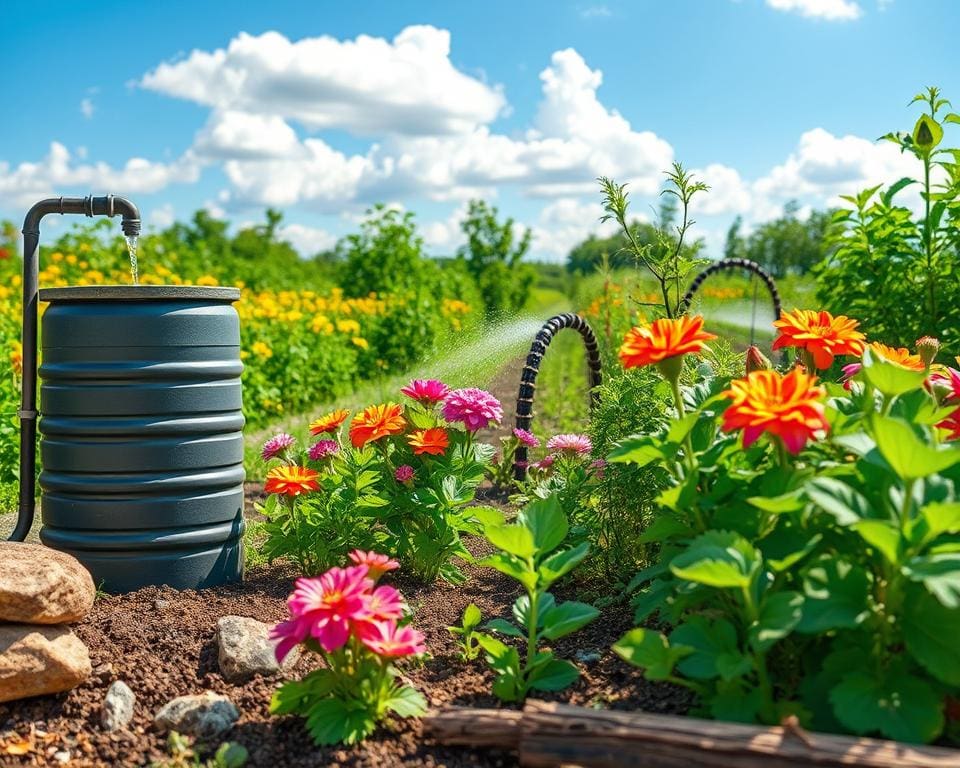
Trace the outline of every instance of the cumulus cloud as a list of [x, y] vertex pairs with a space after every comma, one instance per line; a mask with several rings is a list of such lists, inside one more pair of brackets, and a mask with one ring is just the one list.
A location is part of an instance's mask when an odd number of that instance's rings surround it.
[[92, 119], [95, 111], [95, 106], [91, 98], [83, 98], [80, 103], [80, 110], [82, 115], [87, 119]]
[[846, 21], [858, 19], [863, 13], [861, 6], [853, 0], [766, 0], [767, 5], [776, 10], [796, 13], [804, 17], [821, 19], [831, 21]]
[[326, 230], [294, 223], [281, 226], [278, 232], [280, 239], [287, 241], [304, 257], [310, 257], [318, 253], [331, 249], [335, 244], [337, 240], [336, 236]]
[[[573, 247], [593, 234], [604, 237], [614, 234], [618, 228], [614, 221], [600, 222], [604, 212], [599, 202], [587, 202], [572, 198], [560, 198], [549, 203], [543, 208], [533, 229], [533, 239], [532, 250], [553, 260], [563, 260]], [[634, 217], [647, 220], [642, 214]]]
[[144, 88], [219, 109], [255, 113], [295, 120], [310, 129], [338, 128], [362, 135], [428, 135], [465, 132], [495, 119], [506, 104], [502, 91], [458, 70], [450, 60], [450, 32], [426, 25], [405, 27], [392, 41], [360, 34], [355, 40], [338, 40], [330, 36], [308, 37], [295, 42], [274, 31], [254, 36], [242, 32], [224, 49], [209, 51], [195, 50], [184, 60], [162, 64], [141, 79]]
[[172, 225], [175, 220], [175, 211], [171, 204], [167, 203], [156, 207], [152, 207], [148, 215], [147, 220], [149, 224], [158, 229], [164, 229]]
[[259, 159], [283, 157], [291, 158], [303, 153], [296, 132], [280, 117], [227, 110], [212, 113], [206, 125], [197, 135], [194, 146], [198, 154], [216, 158], [236, 158]]

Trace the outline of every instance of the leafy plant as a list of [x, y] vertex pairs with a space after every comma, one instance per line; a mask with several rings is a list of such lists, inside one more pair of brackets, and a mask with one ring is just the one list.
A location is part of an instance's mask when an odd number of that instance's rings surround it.
[[474, 603], [470, 603], [465, 609], [459, 626], [448, 626], [447, 629], [450, 633], [459, 638], [460, 656], [462, 660], [470, 661], [478, 657], [480, 648], [475, 631], [482, 621], [482, 615], [480, 610]]
[[170, 759], [152, 763], [152, 768], [242, 768], [248, 760], [248, 752], [242, 745], [232, 742], [222, 743], [211, 758], [201, 762], [201, 758], [194, 749], [194, 743], [192, 739], [173, 730], [169, 735], [167, 741], [167, 748]]
[[577, 679], [579, 672], [571, 662], [557, 658], [552, 651], [541, 647], [542, 643], [557, 640], [578, 630], [597, 617], [599, 612], [593, 606], [575, 601], [557, 602], [549, 590], [554, 583], [575, 568], [587, 556], [589, 547], [585, 542], [567, 549], [557, 549], [567, 536], [568, 524], [557, 499], [551, 497], [533, 502], [519, 512], [515, 523], [507, 524], [501, 514], [491, 509], [484, 512], [484, 536], [499, 551], [479, 561], [479, 565], [493, 568], [517, 580], [525, 591], [513, 605], [513, 622], [500, 618], [490, 620], [484, 626], [488, 631], [524, 641], [523, 657], [517, 648], [490, 634], [477, 632], [476, 638], [496, 676], [492, 692], [503, 701], [522, 701], [531, 690], [556, 691], [567, 687]]

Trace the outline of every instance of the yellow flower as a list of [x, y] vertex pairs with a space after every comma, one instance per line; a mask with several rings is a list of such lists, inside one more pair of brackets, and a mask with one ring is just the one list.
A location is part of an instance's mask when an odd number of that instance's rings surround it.
[[78, 260], [77, 259], [76, 255], [72, 254], [68, 254], [66, 257], [66, 262], [70, 265], [76, 265]]
[[251, 351], [258, 356], [262, 358], [267, 359], [273, 356], [273, 352], [269, 345], [262, 341], [255, 341], [251, 348]]
[[360, 348], [365, 350], [369, 348], [369, 344], [367, 340], [361, 337], [353, 337], [351, 340], [354, 345]]
[[196, 282], [197, 286], [215, 286], [219, 285], [219, 280], [215, 277], [209, 274], [205, 274], [198, 278]]
[[55, 262], [59, 262], [64, 259], [64, 255], [60, 252], [54, 252], [50, 257], [51, 261]]

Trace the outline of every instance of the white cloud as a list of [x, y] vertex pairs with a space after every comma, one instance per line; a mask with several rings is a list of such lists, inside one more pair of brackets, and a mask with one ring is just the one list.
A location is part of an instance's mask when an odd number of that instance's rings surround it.
[[92, 119], [95, 111], [95, 106], [91, 98], [83, 98], [80, 103], [80, 110], [83, 116], [87, 119]]
[[424, 241], [431, 253], [439, 255], [453, 255], [458, 248], [466, 242], [460, 223], [466, 218], [468, 207], [464, 204], [457, 207], [446, 219], [423, 224], [420, 228]]
[[294, 223], [281, 226], [278, 232], [279, 238], [288, 242], [304, 257], [310, 257], [320, 252], [328, 250], [336, 244], [337, 237], [324, 229], [311, 227]]
[[[585, 202], [571, 198], [561, 198], [550, 203], [543, 208], [533, 229], [533, 237], [532, 252], [546, 256], [552, 260], [562, 261], [574, 246], [593, 234], [603, 237], [616, 233], [617, 225], [611, 221], [601, 223], [600, 219], [604, 212], [600, 202]], [[633, 218], [646, 219], [642, 214]]]
[[580, 9], [579, 14], [581, 18], [585, 19], [606, 18], [612, 16], [612, 13], [609, 7], [605, 5], [589, 5]]
[[142, 87], [219, 109], [262, 114], [296, 120], [310, 129], [338, 128], [364, 135], [375, 134], [431, 135], [467, 132], [494, 119], [506, 105], [502, 91], [456, 69], [450, 59], [450, 32], [425, 25], [405, 27], [392, 41], [365, 35], [344, 42], [329, 36], [304, 38], [295, 42], [274, 31], [257, 36], [241, 33], [224, 48], [211, 52], [195, 50], [184, 60], [162, 64], [141, 79]]
[[712, 163], [701, 169], [691, 171], [697, 180], [705, 182], [710, 187], [709, 192], [695, 194], [692, 205], [698, 215], [741, 214], [749, 210], [752, 203], [752, 197], [749, 184], [744, 180], [736, 169], [719, 163]]
[[822, 19], [830, 21], [846, 21], [858, 19], [863, 13], [861, 6], [853, 0], [766, 0], [767, 5], [776, 10], [787, 12], [793, 12], [805, 17]]
[[152, 207], [147, 218], [148, 223], [158, 229], [165, 229], [171, 226], [175, 220], [175, 211], [171, 204], [167, 203], [156, 207]]
[[296, 132], [280, 117], [246, 113], [228, 110], [221, 112], [213, 112], [206, 125], [197, 135], [194, 146], [198, 153], [209, 157], [259, 159], [275, 157], [294, 157], [302, 152]]

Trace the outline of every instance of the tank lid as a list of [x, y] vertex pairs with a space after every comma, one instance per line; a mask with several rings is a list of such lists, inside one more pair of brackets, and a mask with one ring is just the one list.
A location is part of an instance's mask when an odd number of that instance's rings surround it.
[[99, 285], [97, 286], [74, 286], [43, 289], [39, 290], [39, 300], [47, 302], [97, 301], [161, 301], [168, 300], [234, 302], [240, 299], [240, 289], [233, 287], [186, 286], [172, 285]]

